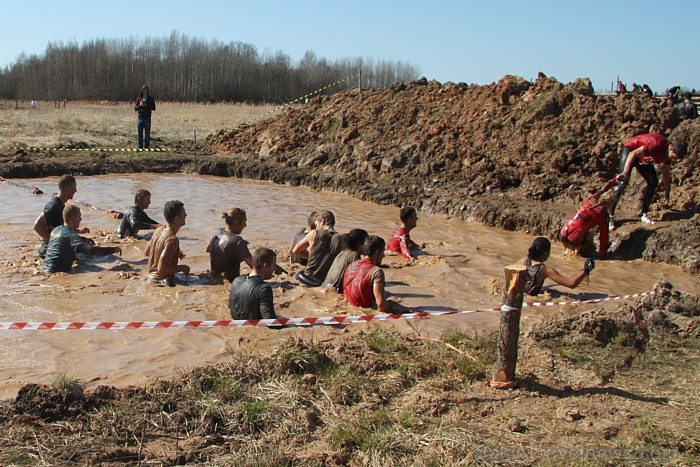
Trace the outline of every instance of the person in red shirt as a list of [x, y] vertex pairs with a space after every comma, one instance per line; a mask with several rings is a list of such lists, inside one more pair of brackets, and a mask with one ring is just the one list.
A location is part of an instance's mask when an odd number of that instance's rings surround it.
[[[620, 172], [625, 176], [619, 180], [615, 193], [619, 200], [627, 185], [633, 167], [643, 177], [647, 185], [644, 191], [640, 216], [642, 223], [653, 224], [647, 214], [658, 184], [657, 173], [653, 164], [662, 164], [662, 182], [665, 192], [665, 204], [669, 205], [670, 191], [670, 162], [677, 157], [673, 147], [665, 137], [659, 134], [639, 134], [625, 142], [620, 158]], [[612, 207], [610, 213], [610, 224], [611, 230], [615, 228], [614, 221], [614, 214], [617, 202]]]
[[423, 249], [425, 245], [419, 245], [412, 241], [410, 237], [410, 231], [417, 226], [417, 213], [414, 207], [403, 207], [400, 212], [401, 225], [394, 230], [388, 242], [386, 251], [390, 254], [395, 254], [400, 253], [407, 259], [412, 261], [416, 259], [414, 251]]
[[619, 176], [609, 180], [602, 189], [588, 198], [568, 220], [559, 233], [559, 240], [567, 249], [572, 250], [579, 254], [584, 254], [593, 249], [593, 234], [592, 230], [595, 226], [599, 226], [599, 253], [601, 258], [605, 259], [609, 243], [609, 232], [608, 227], [609, 211], [617, 199], [615, 193], [608, 191], [618, 183], [618, 179], [623, 177]]

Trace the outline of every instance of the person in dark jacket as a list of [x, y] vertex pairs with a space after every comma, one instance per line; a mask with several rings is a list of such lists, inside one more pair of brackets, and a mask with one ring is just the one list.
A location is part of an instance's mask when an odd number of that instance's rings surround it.
[[138, 114], [137, 126], [138, 134], [138, 149], [148, 149], [150, 146], [151, 116], [152, 112], [156, 110], [156, 104], [154, 98], [150, 94], [150, 90], [148, 85], [143, 85], [139, 96], [136, 101], [134, 109]]
[[684, 100], [676, 106], [679, 116], [683, 120], [690, 120], [694, 119], [698, 117], [698, 113], [697, 106], [692, 100], [692, 96], [689, 92], [685, 92], [683, 96]]
[[88, 239], [79, 236], [77, 232], [82, 218], [80, 208], [73, 204], [64, 207], [63, 214], [64, 225], [55, 227], [51, 233], [47, 248], [44, 269], [50, 273], [63, 272], [68, 273], [71, 269], [77, 253], [82, 253], [90, 255], [100, 255], [121, 254], [121, 249], [119, 246], [111, 247], [100, 247], [95, 245]]
[[122, 218], [117, 232], [120, 238], [130, 237], [131, 236], [136, 237], [139, 230], [153, 230], [157, 228], [161, 225], [147, 215], [144, 211], [151, 205], [151, 193], [147, 190], [141, 189], [136, 192], [134, 200], [135, 204], [125, 212]]
[[228, 305], [232, 319], [238, 320], [277, 319], [274, 308], [272, 287], [264, 281], [272, 277], [276, 269], [276, 253], [268, 248], [258, 248], [252, 256], [253, 272], [247, 275], [240, 275], [232, 281]]

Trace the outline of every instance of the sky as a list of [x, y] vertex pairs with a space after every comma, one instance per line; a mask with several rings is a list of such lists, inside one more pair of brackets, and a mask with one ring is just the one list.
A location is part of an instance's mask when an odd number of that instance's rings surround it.
[[308, 51], [330, 60], [360, 57], [368, 59], [399, 61], [415, 65], [428, 80], [489, 84], [509, 74], [535, 80], [539, 71], [566, 83], [582, 77], [590, 78], [596, 91], [608, 90], [618, 77], [630, 87], [632, 82], [647, 83], [656, 93], [674, 85], [700, 90], [700, 62], [694, 52], [700, 42], [700, 0], [575, 1], [447, 0], [358, 0], [341, 2], [336, 0], [213, 0], [183, 1], [179, 0], [131, 2], [33, 0], [29, 3], [3, 2], [3, 24], [0, 30], [0, 68], [12, 64], [21, 53], [42, 55], [49, 43], [82, 42], [95, 39], [166, 37], [175, 31], [193, 38], [253, 44], [261, 52], [283, 52], [296, 62]]

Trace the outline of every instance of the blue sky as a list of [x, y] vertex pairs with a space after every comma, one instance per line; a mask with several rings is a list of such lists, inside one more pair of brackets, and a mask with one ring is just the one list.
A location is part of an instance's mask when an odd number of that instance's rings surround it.
[[506, 73], [534, 79], [540, 71], [565, 83], [580, 77], [590, 77], [596, 90], [608, 89], [617, 76], [629, 85], [634, 81], [649, 84], [657, 93], [675, 84], [700, 90], [700, 63], [695, 53], [700, 42], [700, 0], [635, 1], [593, 0], [585, 2], [492, 0], [488, 1], [450, 0], [413, 1], [359, 0], [341, 2], [332, 0], [163, 1], [123, 2], [35, 0], [27, 3], [15, 2], [3, 4], [3, 24], [0, 30], [0, 66], [8, 65], [21, 54], [42, 54], [48, 43], [134, 37], [165, 37], [175, 30], [188, 36], [225, 42], [240, 41], [255, 45], [259, 51], [281, 51], [298, 61], [308, 49], [327, 59], [358, 57], [408, 62], [419, 67], [422, 75], [434, 80], [486, 84], [499, 80]]

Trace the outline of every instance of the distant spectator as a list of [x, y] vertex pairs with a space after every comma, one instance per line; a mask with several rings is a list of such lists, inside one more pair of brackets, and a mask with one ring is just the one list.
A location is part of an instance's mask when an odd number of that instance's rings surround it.
[[632, 92], [635, 93], [642, 93], [642, 87], [636, 83], [632, 83]]
[[146, 149], [150, 148], [151, 116], [152, 112], [156, 110], [156, 104], [154, 98], [150, 94], [150, 90], [148, 85], [143, 85], [140, 94], [139, 98], [137, 98], [134, 110], [138, 112], [137, 128], [138, 132], [138, 149]]
[[665, 91], [665, 98], [668, 99], [672, 100], [675, 102], [678, 97], [679, 97], [680, 93], [680, 86], [673, 86]]
[[654, 95], [653, 91], [651, 89], [647, 84], [643, 84], [642, 87], [642, 93], [644, 93], [648, 95], [649, 97], [653, 97]]
[[627, 89], [625, 85], [625, 84], [620, 81], [618, 81], [617, 92], [618, 95], [627, 93]]
[[698, 117], [697, 105], [692, 101], [692, 97], [690, 93], [686, 92], [683, 96], [684, 100], [677, 105], [677, 109], [679, 116], [681, 120], [694, 119]]

